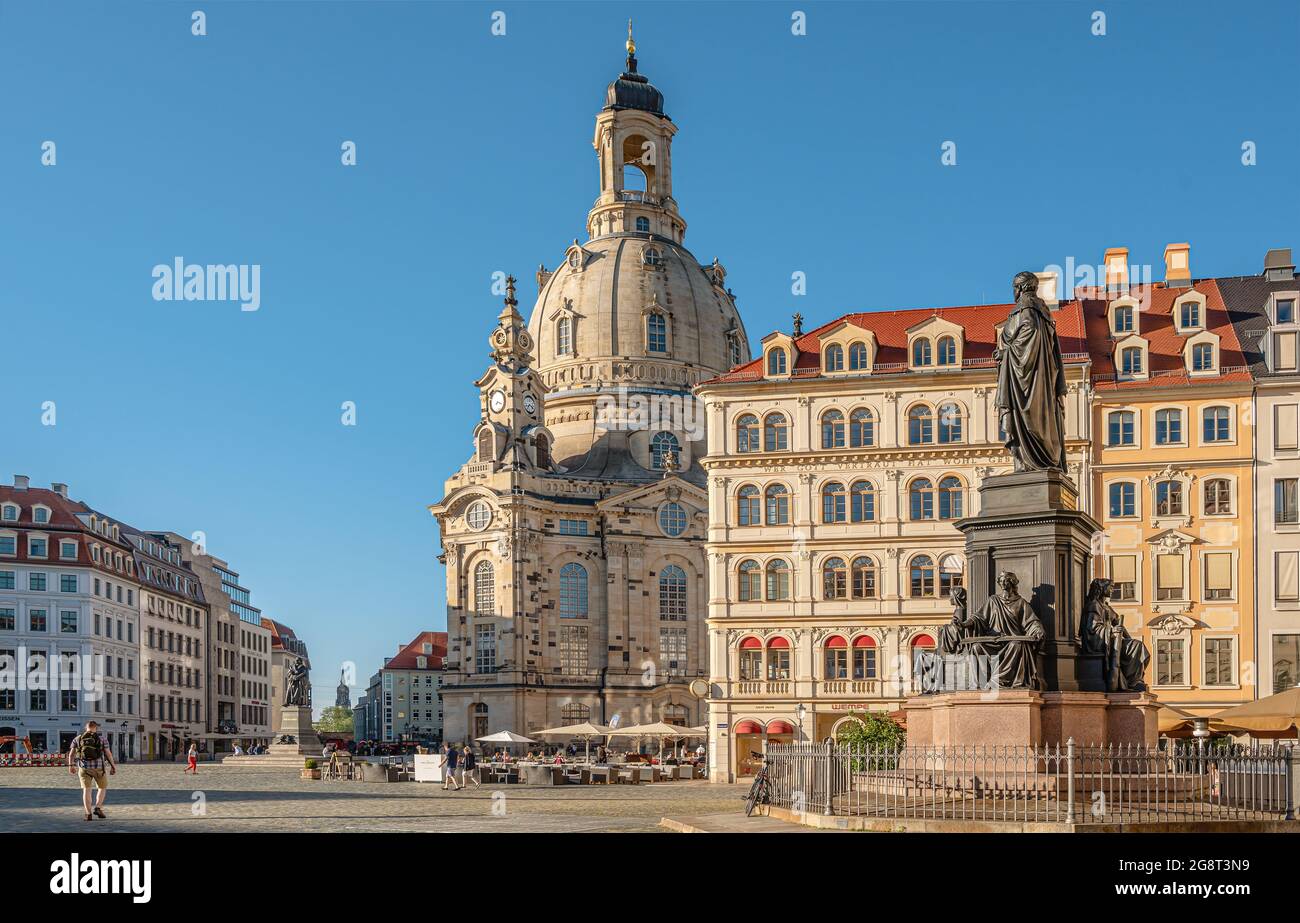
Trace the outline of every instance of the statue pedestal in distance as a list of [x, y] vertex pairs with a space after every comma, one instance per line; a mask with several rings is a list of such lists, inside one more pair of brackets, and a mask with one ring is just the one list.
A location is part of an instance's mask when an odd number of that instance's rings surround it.
[[[276, 739], [268, 749], [268, 754], [273, 757], [290, 756], [297, 758], [321, 757], [323, 747], [317, 734], [312, 726], [312, 710], [310, 706], [286, 705], [282, 707], [280, 728]], [[280, 743], [280, 739], [292, 738], [293, 742]]]

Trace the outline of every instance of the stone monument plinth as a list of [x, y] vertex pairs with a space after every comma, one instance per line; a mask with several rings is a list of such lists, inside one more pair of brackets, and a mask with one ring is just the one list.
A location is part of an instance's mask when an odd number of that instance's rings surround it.
[[[296, 758], [321, 757], [323, 746], [312, 725], [312, 711], [311, 706], [287, 705], [282, 708], [279, 736], [268, 749], [268, 755], [276, 757], [283, 756], [292, 756]], [[294, 741], [281, 743], [281, 739]]]

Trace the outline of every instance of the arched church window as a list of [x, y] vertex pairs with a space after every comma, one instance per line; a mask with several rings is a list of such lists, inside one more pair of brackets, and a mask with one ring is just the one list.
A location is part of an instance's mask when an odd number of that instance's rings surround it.
[[556, 338], [558, 355], [573, 355], [572, 329], [572, 318], [566, 316], [560, 318], [557, 322]]
[[488, 503], [482, 500], [472, 502], [466, 513], [466, 521], [470, 528], [476, 531], [486, 528], [492, 519], [492, 510]]
[[491, 429], [485, 428], [478, 434], [476, 454], [479, 461], [490, 461], [493, 457], [493, 441]]
[[658, 266], [662, 261], [662, 256], [660, 251], [654, 247], [647, 247], [643, 252], [643, 261], [646, 266]]
[[491, 562], [484, 560], [477, 565], [474, 572], [474, 588], [475, 610], [476, 614], [485, 615], [495, 614], [495, 591], [494, 568]]
[[560, 577], [559, 616], [563, 619], [584, 619], [588, 617], [588, 573], [582, 565], [575, 563], [570, 563], [561, 568]]
[[535, 438], [535, 450], [537, 467], [542, 468], [549, 468], [551, 465], [551, 458], [549, 441], [546, 435], [539, 433]]
[[687, 515], [684, 509], [680, 504], [670, 501], [660, 509], [658, 517], [661, 530], [670, 537], [677, 537], [685, 532], [687, 525]]
[[668, 454], [672, 454], [676, 462], [680, 457], [680, 446], [675, 436], [671, 432], [662, 431], [655, 434], [651, 443], [651, 453], [652, 469], [661, 470], [665, 467], [665, 460]]
[[647, 317], [647, 351], [651, 353], [667, 353], [667, 321], [665, 315], [658, 313], [649, 313]]
[[661, 621], [685, 621], [687, 605], [687, 579], [684, 571], [680, 566], [669, 564], [661, 572], [659, 578], [659, 600]]

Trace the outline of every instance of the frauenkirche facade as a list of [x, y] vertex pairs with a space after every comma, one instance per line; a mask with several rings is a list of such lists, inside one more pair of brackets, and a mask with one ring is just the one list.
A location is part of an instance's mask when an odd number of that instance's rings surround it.
[[538, 298], [526, 326], [517, 307], [513, 279], [490, 342], [492, 363], [478, 382], [481, 418], [473, 430], [474, 455], [447, 481], [443, 498], [429, 509], [439, 522], [445, 566], [449, 640], [443, 690], [446, 741], [462, 741], [505, 729], [522, 733], [582, 721], [704, 723], [704, 706], [689, 690], [691, 679], [708, 677], [706, 540], [708, 505], [700, 459], [706, 448], [703, 414], [696, 414], [691, 387], [749, 359], [748, 340], [720, 264], [702, 265], [683, 245], [686, 224], [673, 197], [671, 145], [677, 128], [664, 112], [663, 96], [636, 68], [635, 48], [629, 36], [627, 70], [609, 85], [593, 138], [599, 169], [599, 195], [587, 218], [588, 241], [570, 244], [558, 269], [537, 272]]

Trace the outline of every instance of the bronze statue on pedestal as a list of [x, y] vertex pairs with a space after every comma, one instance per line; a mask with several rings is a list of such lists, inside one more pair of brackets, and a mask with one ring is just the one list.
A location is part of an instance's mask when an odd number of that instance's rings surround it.
[[1012, 456], [1015, 471], [1065, 469], [1064, 399], [1066, 390], [1063, 363], [1055, 323], [1045, 302], [1037, 296], [1038, 278], [1033, 272], [1025, 271], [1014, 276], [1013, 286], [1016, 303], [999, 334], [994, 353], [998, 371], [996, 405], [1006, 445]]
[[1133, 692], [1145, 690], [1144, 672], [1150, 658], [1149, 651], [1141, 640], [1132, 638], [1127, 631], [1120, 616], [1108, 603], [1113, 581], [1105, 578], [1097, 578], [1090, 583], [1080, 628], [1083, 653], [1103, 655], [1103, 676], [1107, 692]]

